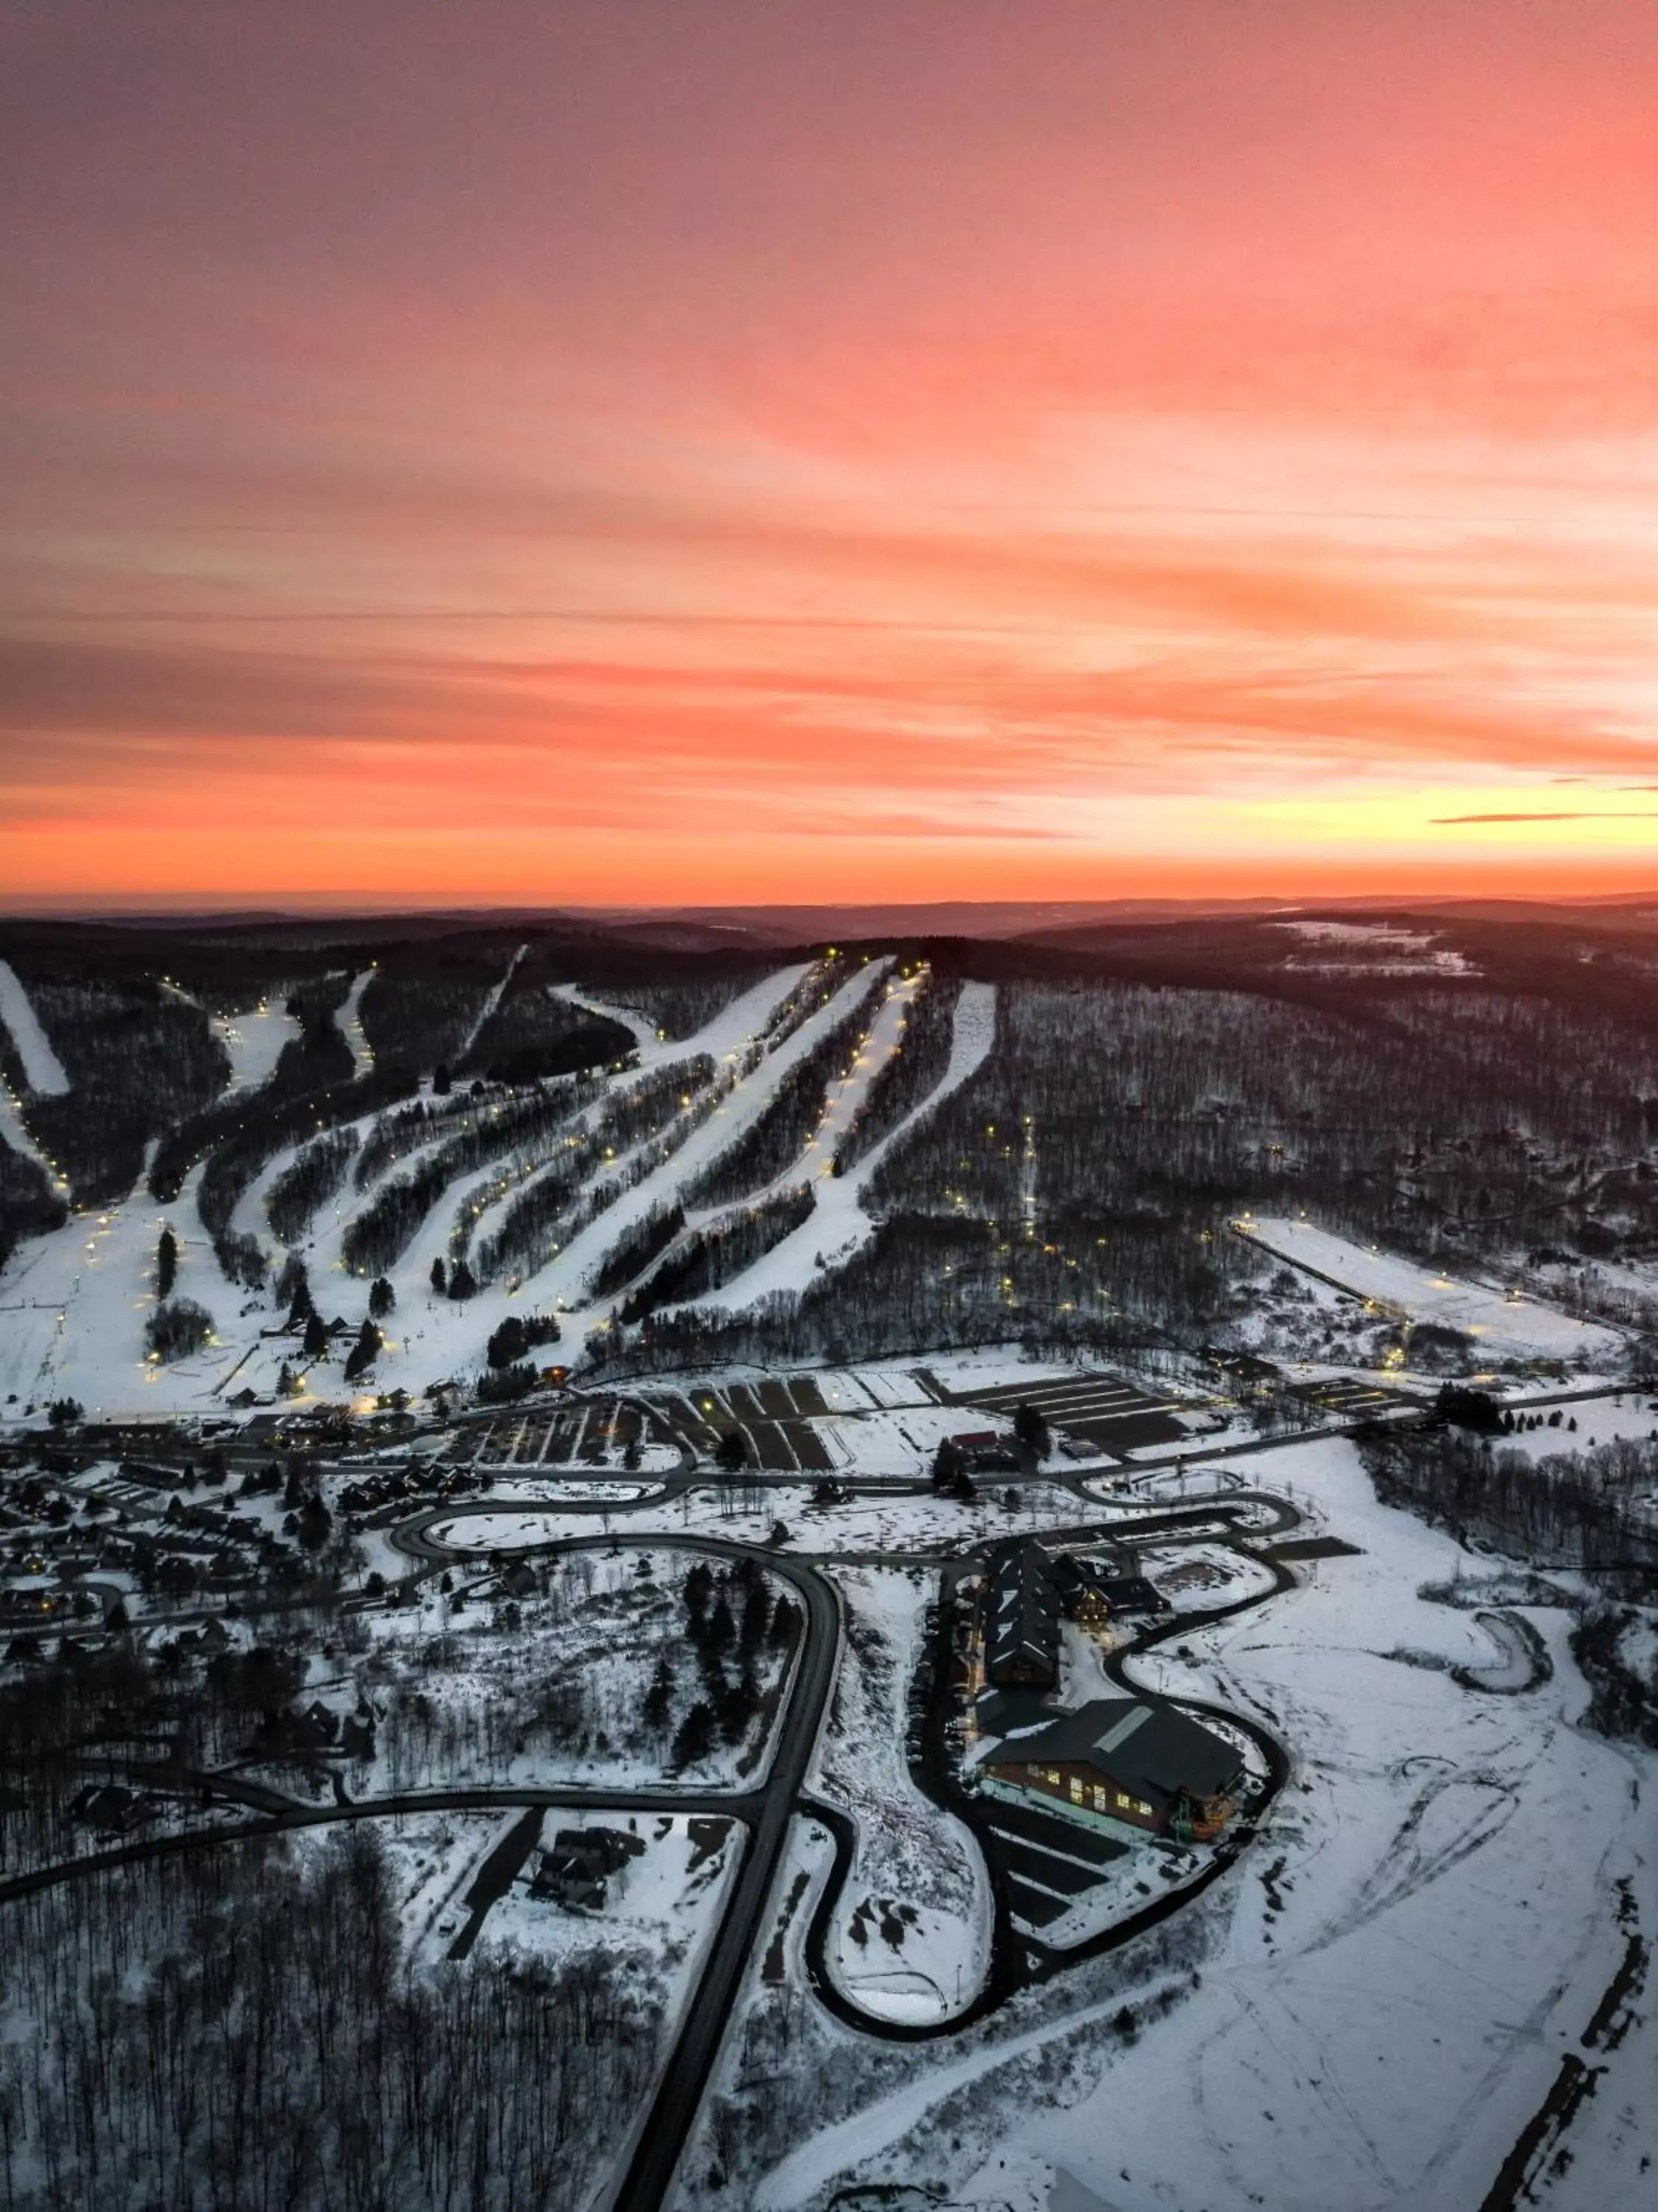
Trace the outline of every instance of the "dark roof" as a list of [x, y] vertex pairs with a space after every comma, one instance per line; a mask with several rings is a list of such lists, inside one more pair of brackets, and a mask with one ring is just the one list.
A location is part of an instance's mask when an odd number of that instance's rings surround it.
[[1141, 1612], [1166, 1612], [1171, 1609], [1167, 1601], [1149, 1580], [1141, 1576], [1096, 1577], [1093, 1584], [1114, 1611], [1125, 1613]]
[[1007, 1546], [993, 1562], [984, 1602], [987, 1670], [994, 1680], [1002, 1669], [1015, 1662], [1034, 1667], [1051, 1676], [1057, 1675], [1061, 1606], [1050, 1558], [1039, 1544], [1030, 1541]]
[[1125, 1698], [1095, 1700], [1036, 1732], [1004, 1741], [991, 1765], [1065, 1763], [1089, 1765], [1120, 1784], [1155, 1798], [1168, 1799], [1182, 1790], [1200, 1799], [1224, 1793], [1241, 1777], [1243, 1756], [1232, 1743], [1167, 1702]]

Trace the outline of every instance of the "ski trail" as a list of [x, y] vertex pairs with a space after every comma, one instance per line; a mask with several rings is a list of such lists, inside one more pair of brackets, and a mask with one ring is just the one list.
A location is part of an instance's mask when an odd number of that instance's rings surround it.
[[[698, 1305], [736, 1312], [776, 1292], [799, 1294], [819, 1269], [844, 1265], [875, 1232], [876, 1223], [863, 1206], [863, 1197], [875, 1171], [893, 1146], [977, 1071], [989, 1054], [995, 1038], [995, 986], [966, 983], [954, 1012], [950, 1059], [937, 1087], [888, 1133], [848, 1175], [833, 1177], [827, 1157], [814, 1186], [818, 1204], [811, 1215], [746, 1271], [703, 1298], [666, 1311], [686, 1310]], [[873, 1066], [864, 1081], [874, 1080]]]
[[871, 995], [884, 981], [892, 963], [885, 960], [859, 968], [777, 1048], [738, 1082], [722, 1103], [671, 1158], [628, 1190], [585, 1228], [535, 1276], [538, 1300], [573, 1314], [576, 1327], [596, 1325], [608, 1309], [583, 1304], [585, 1279], [612, 1245], [655, 1209], [676, 1201], [681, 1188], [755, 1122], [795, 1069], [827, 1032]]
[[375, 972], [372, 966], [356, 976], [348, 996], [337, 1012], [336, 1024], [352, 1053], [354, 1061], [353, 1078], [360, 1082], [373, 1073], [375, 1058], [362, 1024], [360, 1010], [363, 998]]
[[454, 1065], [460, 1066], [465, 1063], [486, 1024], [497, 1011], [519, 965], [529, 951], [528, 944], [521, 944], [514, 953], [501, 979], [490, 991], [454, 1056]]
[[62, 1096], [70, 1089], [69, 1079], [29, 1000], [22, 983], [9, 963], [0, 960], [0, 1018], [10, 1033], [29, 1090], [39, 1095]]

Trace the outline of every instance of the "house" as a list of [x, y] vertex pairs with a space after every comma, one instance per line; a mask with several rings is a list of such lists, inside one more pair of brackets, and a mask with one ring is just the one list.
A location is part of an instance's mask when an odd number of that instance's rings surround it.
[[1119, 1614], [1161, 1614], [1172, 1610], [1167, 1601], [1150, 1582], [1143, 1577], [1119, 1575], [1100, 1577], [1096, 1586], [1099, 1595], [1112, 1612]]
[[1166, 1701], [1128, 1698], [1095, 1700], [1040, 1728], [1003, 1741], [981, 1768], [989, 1785], [1055, 1802], [1082, 1820], [1129, 1826], [1150, 1835], [1184, 1841], [1215, 1839], [1233, 1816], [1247, 1772], [1242, 1753], [1231, 1741]]
[[1121, 1587], [1122, 1578], [1119, 1563], [1102, 1558], [1063, 1553], [1053, 1558], [1054, 1580], [1067, 1616], [1091, 1632], [1098, 1635], [1106, 1628], [1113, 1611], [1125, 1608], [1112, 1606], [1107, 1593], [1112, 1587]]
[[645, 1849], [643, 1840], [634, 1834], [603, 1826], [558, 1832], [551, 1849], [544, 1850], [530, 1889], [533, 1896], [551, 1899], [568, 1910], [600, 1910], [607, 1901], [608, 1880]]

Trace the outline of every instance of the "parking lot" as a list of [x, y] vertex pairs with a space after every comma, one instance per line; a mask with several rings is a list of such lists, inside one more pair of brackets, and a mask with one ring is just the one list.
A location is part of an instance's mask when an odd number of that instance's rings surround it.
[[578, 1467], [610, 1469], [622, 1464], [630, 1445], [667, 1437], [667, 1429], [633, 1404], [613, 1398], [574, 1403], [552, 1412], [506, 1413], [460, 1433], [443, 1457], [448, 1463], [480, 1468]]
[[1007, 1877], [1012, 1910], [1017, 1920], [1037, 1932], [1071, 1909], [1082, 1896], [1103, 1881], [1107, 1866], [1127, 1855], [1128, 1846], [1095, 1830], [1034, 1805], [1017, 1806], [999, 1798], [985, 1801], [992, 1820], [987, 1840], [992, 1857]]
[[1174, 1397], [1155, 1397], [1120, 1378], [1102, 1375], [1078, 1375], [949, 1394], [923, 1370], [923, 1378], [938, 1392], [941, 1401], [1009, 1416], [1019, 1404], [1030, 1404], [1040, 1411], [1051, 1429], [1116, 1455], [1143, 1447], [1187, 1442], [1189, 1434], [1172, 1416], [1186, 1403]]

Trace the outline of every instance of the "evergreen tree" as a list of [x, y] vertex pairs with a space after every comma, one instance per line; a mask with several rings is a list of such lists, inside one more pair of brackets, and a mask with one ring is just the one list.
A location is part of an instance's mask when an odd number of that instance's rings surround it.
[[1028, 1401], [1022, 1401], [1015, 1408], [1013, 1425], [1016, 1439], [1039, 1460], [1047, 1457], [1051, 1447], [1048, 1425], [1039, 1408]]
[[443, 1258], [440, 1255], [433, 1261], [430, 1274], [430, 1283], [433, 1291], [440, 1296], [447, 1293], [447, 1273]]
[[320, 1551], [328, 1540], [332, 1530], [332, 1517], [319, 1495], [313, 1493], [299, 1510], [297, 1532], [299, 1541], [308, 1551], [314, 1553]]
[[642, 1705], [642, 1716], [648, 1728], [657, 1733], [666, 1729], [672, 1712], [674, 1672], [665, 1651], [658, 1656], [651, 1681]]
[[456, 1261], [449, 1273], [448, 1294], [452, 1300], [468, 1300], [476, 1294], [477, 1285], [468, 1262], [463, 1256]]
[[303, 1338], [303, 1349], [308, 1358], [313, 1359], [320, 1358], [327, 1352], [329, 1340], [328, 1331], [320, 1315], [313, 1310], [307, 1319]]
[[395, 1308], [396, 1299], [393, 1285], [385, 1275], [375, 1277], [371, 1285], [369, 1298], [369, 1313], [375, 1320], [381, 1320], [390, 1315]]
[[746, 1657], [751, 1656], [760, 1649], [765, 1641], [771, 1617], [771, 1603], [764, 1583], [757, 1580], [750, 1589], [744, 1604], [740, 1634], [740, 1647]]
[[176, 1279], [178, 1255], [177, 1239], [169, 1224], [162, 1228], [158, 1242], [156, 1265], [156, 1291], [159, 1298], [165, 1299], [169, 1297]]
[[355, 1381], [372, 1366], [382, 1346], [383, 1340], [377, 1324], [373, 1320], [364, 1319], [357, 1339], [345, 1363], [344, 1374], [346, 1381]]
[[675, 1734], [672, 1748], [672, 1758], [676, 1767], [682, 1768], [693, 1765], [708, 1756], [713, 1748], [715, 1738], [715, 1715], [708, 1702], [698, 1700], [687, 1710]]

